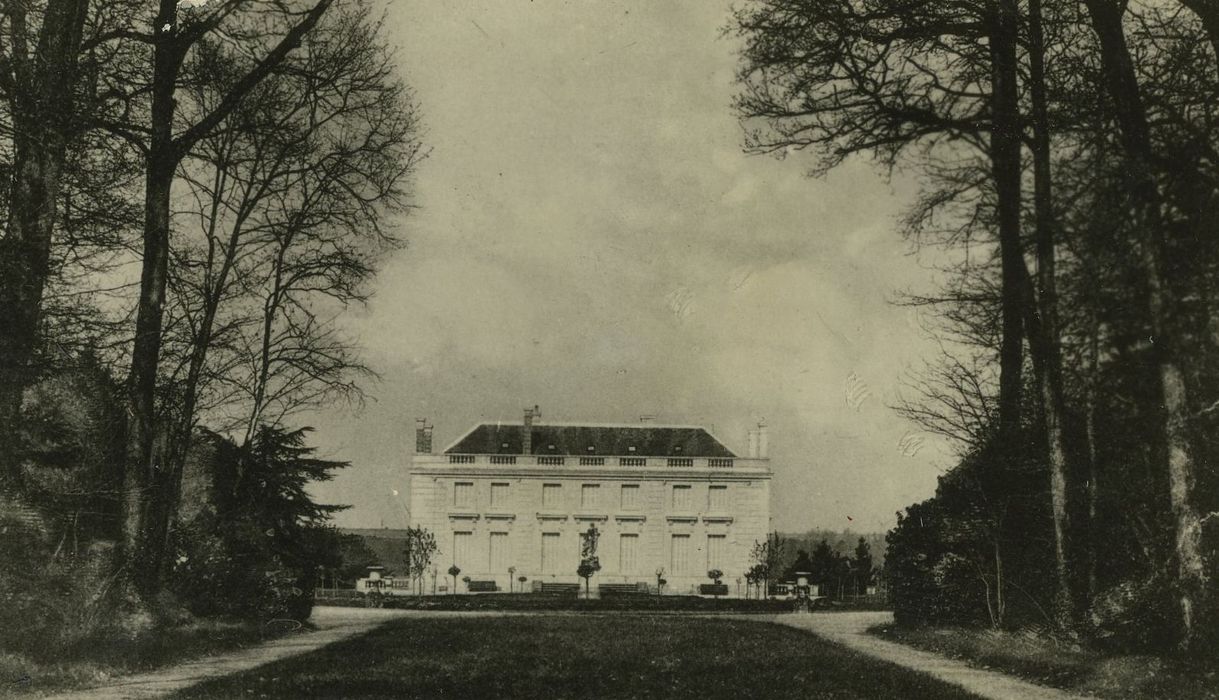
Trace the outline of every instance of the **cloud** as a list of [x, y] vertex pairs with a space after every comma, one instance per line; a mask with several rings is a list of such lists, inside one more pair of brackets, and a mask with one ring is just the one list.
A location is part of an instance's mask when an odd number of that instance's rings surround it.
[[[402, 225], [412, 244], [386, 267], [369, 310], [347, 319], [385, 379], [374, 391], [377, 401], [357, 419], [332, 411], [312, 417], [327, 450], [356, 464], [319, 492], [356, 507], [340, 516], [348, 523], [377, 523], [386, 487], [405, 488], [400, 476], [411, 446], [404, 434], [416, 415], [432, 418], [441, 442], [482, 419], [517, 420], [524, 406], [540, 403], [548, 420], [623, 421], [651, 412], [661, 420], [708, 424], [739, 450], [747, 428], [764, 415], [772, 427], [776, 476], [772, 511], [776, 527], [840, 526], [849, 511], [857, 528], [886, 527], [897, 509], [931, 494], [944, 450], [929, 438], [910, 456], [909, 426], [887, 408], [905, 367], [922, 355], [927, 343], [910, 326], [909, 312], [887, 303], [895, 290], [928, 282], [893, 228], [909, 183], [887, 184], [868, 163], [851, 162], [822, 180], [809, 180], [803, 153], [781, 160], [742, 154], [739, 128], [729, 108], [736, 47], [718, 31], [728, 18], [729, 3], [509, 3], [463, 0], [439, 13], [417, 0], [391, 4], [389, 20], [404, 72], [424, 109], [432, 155], [416, 178], [419, 211]], [[850, 376], [867, 385], [869, 399], [854, 408], [843, 397]]]

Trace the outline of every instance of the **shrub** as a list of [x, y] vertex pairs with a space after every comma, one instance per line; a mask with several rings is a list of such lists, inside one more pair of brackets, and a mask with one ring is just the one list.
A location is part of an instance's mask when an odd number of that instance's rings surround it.
[[0, 648], [41, 659], [54, 658], [77, 644], [117, 630], [119, 618], [106, 609], [112, 602], [106, 594], [111, 590], [110, 561], [109, 551], [100, 545], [79, 555], [55, 558], [53, 549], [37, 529], [9, 519], [0, 518], [0, 611]]
[[1087, 618], [1096, 641], [1113, 648], [1150, 650], [1170, 648], [1175, 635], [1168, 623], [1173, 620], [1174, 606], [1171, 596], [1171, 587], [1160, 576], [1147, 579], [1125, 581], [1102, 592], [1092, 602]]

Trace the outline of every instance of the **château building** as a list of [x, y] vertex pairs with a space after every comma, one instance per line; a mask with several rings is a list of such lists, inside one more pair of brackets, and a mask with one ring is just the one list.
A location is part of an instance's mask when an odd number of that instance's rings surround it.
[[417, 423], [416, 448], [408, 478], [410, 522], [435, 533], [439, 550], [434, 560], [441, 574], [455, 564], [476, 590], [509, 590], [510, 582], [526, 576], [526, 589], [538, 589], [542, 583], [576, 583], [582, 536], [594, 524], [600, 533], [597, 551], [602, 568], [592, 580], [593, 585], [654, 585], [661, 569], [668, 593], [696, 593], [711, 569], [720, 569], [731, 594], [739, 592], [735, 582], [751, 567], [750, 552], [755, 542], [764, 541], [769, 527], [770, 469], [766, 426], [750, 431], [748, 457], [737, 456], [704, 428], [691, 426], [562, 424], [543, 423], [536, 408], [526, 411], [521, 424], [477, 424], [438, 455], [432, 449], [432, 427], [422, 420]]

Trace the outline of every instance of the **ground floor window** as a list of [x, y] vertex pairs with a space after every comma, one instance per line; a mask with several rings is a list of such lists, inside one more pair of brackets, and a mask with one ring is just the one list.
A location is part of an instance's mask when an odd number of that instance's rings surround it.
[[453, 564], [463, 569], [468, 569], [473, 563], [471, 557], [471, 552], [473, 536], [472, 532], [465, 531], [453, 532]]
[[621, 534], [619, 540], [619, 555], [620, 573], [625, 574], [632, 574], [637, 573], [638, 565], [638, 554], [639, 538], [638, 534]]
[[541, 569], [544, 574], [555, 574], [562, 573], [560, 569], [562, 556], [560, 547], [561, 543], [560, 533], [542, 533], [541, 561]]
[[723, 570], [724, 556], [724, 551], [726, 543], [726, 535], [707, 535], [707, 570], [717, 569]]
[[671, 538], [671, 559], [670, 564], [671, 572], [675, 574], [683, 574], [689, 572], [691, 563], [691, 551], [690, 536], [687, 534], [674, 534]]
[[488, 556], [489, 569], [491, 572], [498, 573], [505, 571], [509, 565], [509, 538], [507, 532], [491, 532], [489, 541]]

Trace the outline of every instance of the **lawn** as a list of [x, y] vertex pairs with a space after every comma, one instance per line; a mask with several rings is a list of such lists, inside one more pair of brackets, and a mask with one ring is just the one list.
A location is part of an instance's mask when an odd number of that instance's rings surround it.
[[1118, 700], [1159, 700], [1163, 698], [1178, 700], [1219, 700], [1219, 672], [1212, 668], [1189, 667], [1170, 659], [1147, 655], [1114, 655], [1086, 649], [1030, 634], [982, 629], [954, 628], [926, 628], [912, 629], [884, 625], [869, 631], [886, 639], [965, 661], [971, 665], [1003, 672], [1039, 683], [1098, 698]]
[[549, 615], [398, 619], [364, 636], [240, 674], [205, 683], [173, 696], [179, 698], [493, 698], [696, 698], [703, 700], [718, 698], [966, 698], [974, 696], [922, 674], [864, 657], [798, 630], [744, 619], [635, 615], [553, 614]]

